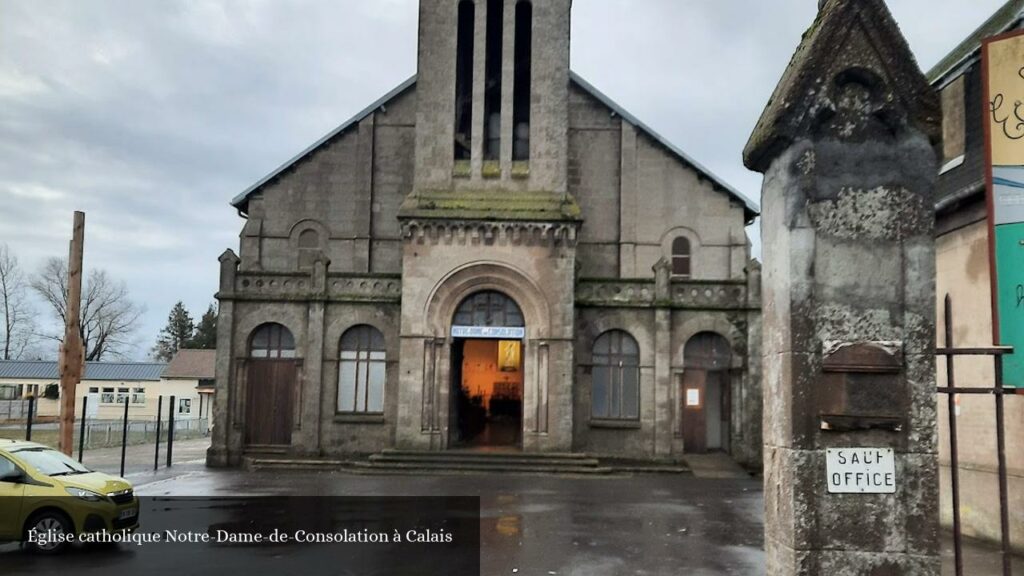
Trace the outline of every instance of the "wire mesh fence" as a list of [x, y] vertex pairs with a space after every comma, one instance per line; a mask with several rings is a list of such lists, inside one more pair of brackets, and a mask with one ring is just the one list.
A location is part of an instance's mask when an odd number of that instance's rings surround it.
[[[210, 432], [209, 418], [177, 413], [180, 406], [171, 395], [166, 403], [164, 397], [157, 397], [159, 407], [154, 417], [129, 417], [130, 400], [126, 397], [122, 418], [88, 418], [88, 398], [84, 399], [74, 424], [72, 449], [73, 455], [83, 462], [89, 460], [88, 451], [121, 447], [120, 469], [123, 474], [128, 446], [153, 445], [154, 455], [147, 458], [155, 469], [159, 466], [161, 447], [166, 455], [167, 466], [171, 466], [174, 442], [207, 437]], [[29, 397], [25, 399], [0, 401], [0, 439], [25, 440], [60, 448], [60, 424], [54, 416], [41, 417], [36, 414], [36, 398]]]

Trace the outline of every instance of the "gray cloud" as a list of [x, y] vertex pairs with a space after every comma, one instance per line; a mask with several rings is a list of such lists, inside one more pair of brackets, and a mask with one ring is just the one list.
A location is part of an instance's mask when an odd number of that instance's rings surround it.
[[[0, 238], [32, 269], [50, 255], [65, 255], [72, 209], [87, 211], [87, 266], [104, 268], [128, 283], [133, 296], [148, 308], [140, 334], [140, 353], [146, 353], [174, 302], [181, 298], [198, 315], [212, 299], [217, 277], [216, 256], [227, 247], [236, 247], [241, 222], [227, 201], [279, 164], [415, 72], [417, 9], [415, 0], [200, 0], [162, 1], [0, 0]], [[707, 0], [578, 0], [574, 4], [572, 60], [575, 70], [748, 196], [758, 198], [761, 177], [742, 168], [740, 150], [815, 9], [815, 0], [729, 1]], [[998, 0], [891, 0], [891, 8], [923, 67], [931, 66], [1001, 4]]]

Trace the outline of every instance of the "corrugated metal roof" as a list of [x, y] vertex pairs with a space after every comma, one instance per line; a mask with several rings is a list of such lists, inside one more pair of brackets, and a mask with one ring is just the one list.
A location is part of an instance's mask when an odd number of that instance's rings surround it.
[[[106, 381], [158, 381], [167, 364], [161, 363], [127, 362], [120, 363], [114, 362], [86, 362], [86, 368], [83, 380]], [[0, 378], [23, 379], [55, 380], [59, 379], [57, 362], [49, 361], [22, 361], [0, 360]]]
[[[658, 142], [684, 162], [699, 172], [716, 186], [744, 205], [749, 219], [759, 215], [759, 205], [741, 193], [627, 111], [612, 99], [598, 90], [574, 72], [569, 71], [570, 80], [607, 106], [620, 116]], [[324, 136], [231, 200], [231, 205], [244, 212], [247, 208], [248, 198], [304, 157], [356, 124], [373, 112], [414, 85], [418, 79], [416, 74]]]

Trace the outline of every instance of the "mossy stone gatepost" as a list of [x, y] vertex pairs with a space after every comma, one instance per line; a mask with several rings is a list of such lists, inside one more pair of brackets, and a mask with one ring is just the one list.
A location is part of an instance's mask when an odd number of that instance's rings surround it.
[[[768, 575], [939, 575], [939, 545], [937, 432], [935, 390], [935, 274], [933, 190], [937, 172], [936, 146], [940, 138], [938, 99], [921, 73], [905, 41], [882, 0], [824, 0], [743, 152], [746, 166], [763, 174], [764, 429], [765, 539]], [[862, 481], [869, 476], [837, 476], [837, 458], [847, 458], [857, 449], [888, 456], [894, 474], [877, 486]], [[860, 462], [860, 470], [874, 476], [880, 469], [871, 462]]]

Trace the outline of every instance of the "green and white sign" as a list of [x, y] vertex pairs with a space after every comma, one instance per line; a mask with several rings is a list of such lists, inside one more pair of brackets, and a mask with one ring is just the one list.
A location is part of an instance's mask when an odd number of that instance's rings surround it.
[[998, 306], [999, 336], [1001, 344], [1015, 346], [1015, 353], [1004, 357], [1004, 385], [1024, 388], [1024, 223], [1000, 224], [994, 227], [995, 241], [995, 262], [998, 273], [997, 291], [996, 295]]
[[1014, 354], [1005, 357], [1003, 363], [1003, 382], [1005, 386], [1024, 387], [1024, 110], [1019, 103], [1024, 100], [1024, 34], [1015, 33], [991, 38], [983, 44], [983, 71], [986, 109], [989, 113], [986, 125], [986, 154], [990, 233], [992, 242], [991, 268], [993, 288], [994, 338], [998, 344], [1014, 347]]

